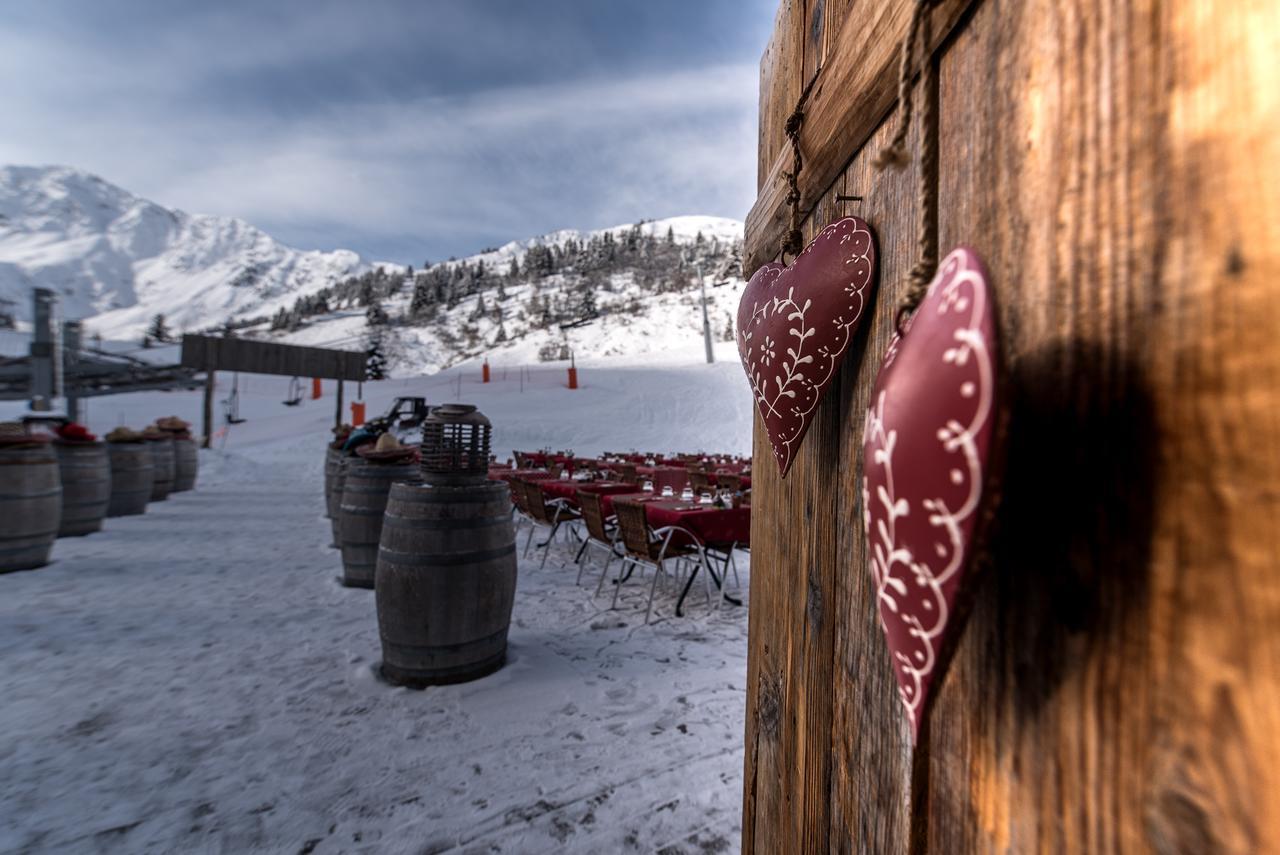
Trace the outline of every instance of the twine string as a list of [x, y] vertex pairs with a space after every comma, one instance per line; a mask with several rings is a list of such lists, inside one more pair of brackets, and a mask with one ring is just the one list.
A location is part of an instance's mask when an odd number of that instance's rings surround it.
[[803, 250], [803, 233], [801, 229], [802, 218], [800, 208], [801, 195], [798, 182], [799, 176], [803, 168], [803, 159], [800, 144], [800, 131], [805, 117], [804, 106], [815, 82], [820, 75], [820, 68], [803, 90], [792, 113], [788, 117], [784, 126], [784, 132], [792, 150], [792, 169], [783, 173], [789, 189], [784, 199], [789, 208], [789, 228], [783, 238], [780, 249], [785, 264], [785, 254], [797, 255]]
[[937, 210], [938, 121], [933, 78], [933, 64], [929, 49], [931, 39], [930, 0], [917, 0], [902, 46], [899, 76], [899, 109], [898, 124], [890, 142], [878, 155], [872, 164], [878, 169], [900, 169], [910, 162], [906, 142], [914, 108], [914, 90], [911, 84], [917, 45], [920, 41], [921, 73], [920, 90], [922, 94], [918, 202], [917, 260], [908, 274], [908, 284], [898, 310], [896, 320], [900, 332], [906, 319], [916, 309], [926, 293], [936, 270], [938, 257]]

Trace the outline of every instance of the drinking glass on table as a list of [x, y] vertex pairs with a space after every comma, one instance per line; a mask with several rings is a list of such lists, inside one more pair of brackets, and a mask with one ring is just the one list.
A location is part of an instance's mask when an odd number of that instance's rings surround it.
[[671, 497], [675, 494], [671, 485], [663, 485], [661, 492], [661, 496], [666, 497]]
[[644, 480], [642, 487], [643, 492], [650, 493], [654, 493], [654, 483], [650, 480]]
[[700, 497], [699, 503], [705, 505], [709, 505], [713, 503], [713, 498], [711, 492], [703, 492]]
[[693, 490], [691, 486], [686, 485], [682, 490], [681, 496], [682, 500], [687, 501], [692, 500], [694, 496]]

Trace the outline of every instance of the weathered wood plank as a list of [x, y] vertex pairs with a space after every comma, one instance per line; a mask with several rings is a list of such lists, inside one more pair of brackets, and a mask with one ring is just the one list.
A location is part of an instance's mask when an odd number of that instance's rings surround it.
[[802, 87], [808, 85], [817, 74], [823, 63], [828, 45], [826, 34], [826, 13], [827, 0], [804, 0], [803, 51], [803, 72], [801, 78]]
[[[748, 700], [743, 852], [827, 851], [829, 838], [830, 746], [823, 736], [831, 731], [834, 623], [823, 615], [835, 598], [836, 530], [820, 523], [836, 515], [838, 465], [824, 450], [836, 447], [841, 413], [838, 396], [830, 395], [818, 408], [804, 447], [797, 455], [786, 479], [781, 479], [757, 415], [754, 450], [761, 463], [753, 477], [753, 505], [767, 504], [771, 513], [754, 517], [753, 532]], [[819, 208], [828, 217], [835, 206], [835, 187]], [[820, 225], [816, 218], [805, 224], [806, 237], [811, 237]]]
[[965, 242], [983, 254], [996, 284], [1014, 404], [1008, 474], [987, 578], [934, 711], [929, 758], [929, 852], [1259, 852], [1280, 850], [1280, 496], [1280, 339], [1275, 310], [1280, 257], [1280, 70], [1280, 9], [1261, 0], [1224, 4], [985, 0], [942, 59], [941, 250]]
[[[800, 175], [801, 209], [807, 215], [890, 110], [896, 101], [900, 43], [907, 29], [915, 0], [883, 0], [876, 4], [860, 5], [847, 13], [836, 41], [828, 46], [829, 58], [809, 95], [800, 140], [805, 165]], [[775, 255], [788, 222], [784, 174], [792, 165], [782, 126], [799, 96], [799, 88], [791, 102], [785, 106], [776, 121], [772, 113], [767, 128], [762, 94], [759, 196], [746, 219], [744, 273], [748, 276]], [[941, 45], [973, 0], [940, 0], [932, 11], [932, 45]]]
[[759, 104], [759, 149], [758, 186], [762, 186], [768, 174], [766, 169], [785, 151], [789, 152], [784, 133], [785, 121], [794, 108], [802, 90], [803, 56], [802, 30], [803, 22], [803, 0], [781, 0], [775, 18], [773, 34], [761, 58]]
[[366, 356], [363, 352], [291, 345], [250, 339], [185, 334], [182, 341], [181, 364], [185, 367], [211, 371], [226, 370], [300, 377], [316, 377], [330, 379], [364, 381], [366, 374]]
[[[832, 727], [831, 852], [907, 852], [910, 735], [901, 712], [894, 675], [882, 635], [874, 587], [869, 574], [861, 504], [861, 449], [865, 414], [878, 367], [893, 331], [896, 307], [914, 259], [917, 176], [915, 163], [899, 171], [879, 172], [870, 163], [893, 133], [892, 115], [870, 138], [840, 180], [846, 194], [863, 196], [863, 202], [846, 204], [844, 212], [861, 215], [876, 231], [879, 260], [879, 291], [868, 313], [866, 330], [854, 340], [842, 366], [837, 392], [842, 405], [838, 459], [839, 515], [829, 523], [838, 531], [835, 574], [835, 597], [829, 609], [835, 629], [833, 688], [835, 699]], [[915, 145], [915, 128], [908, 140]]]

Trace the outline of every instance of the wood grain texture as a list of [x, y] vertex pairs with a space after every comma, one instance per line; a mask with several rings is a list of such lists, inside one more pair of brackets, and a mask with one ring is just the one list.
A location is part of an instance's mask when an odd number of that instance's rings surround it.
[[[834, 708], [832, 736], [831, 852], [907, 852], [910, 754], [910, 733], [898, 699], [895, 678], [881, 629], [873, 581], [869, 573], [860, 494], [863, 423], [879, 364], [893, 331], [896, 308], [904, 292], [910, 267], [915, 263], [915, 235], [917, 171], [914, 163], [901, 170], [878, 171], [870, 163], [893, 133], [892, 116], [872, 136], [841, 179], [847, 194], [863, 196], [861, 203], [847, 203], [848, 212], [863, 216], [876, 232], [879, 261], [879, 289], [862, 334], [850, 347], [841, 371], [838, 393], [842, 406], [837, 459], [840, 468], [838, 514], [831, 522], [838, 532], [835, 597], [830, 610], [835, 627]], [[915, 128], [908, 140], [915, 144]]]
[[[772, 513], [753, 517], [751, 599], [767, 605], [751, 613], [744, 811], [744, 852], [827, 851], [831, 748], [823, 736], [831, 731], [834, 623], [823, 615], [834, 598], [834, 573], [837, 532], [820, 521], [832, 519], [836, 513], [838, 467], [829, 452], [838, 442], [840, 408], [838, 396], [829, 394], [817, 409], [808, 435], [785, 480], [780, 477], [757, 412], [755, 420], [755, 454], [768, 464], [757, 467], [753, 476], [753, 502], [766, 502]], [[814, 235], [814, 223], [805, 223], [806, 240]], [[823, 210], [833, 209], [834, 188]]]
[[1280, 368], [1275, 277], [1280, 256], [1276, 87], [1280, 26], [1276, 4], [1144, 3], [986, 0], [941, 61], [940, 248], [968, 243], [986, 259], [1000, 299], [1013, 407], [1007, 479], [987, 579], [934, 713], [929, 758], [929, 852], [1259, 852], [1280, 850], [1280, 537], [1280, 411], [1276, 404]]
[[[935, 10], [940, 116], [940, 251], [967, 243], [987, 261], [998, 299], [1011, 415], [1007, 471], [974, 608], [919, 752], [915, 818], [907, 801], [913, 759], [867, 576], [858, 473], [866, 401], [914, 253], [917, 182], [913, 172], [877, 173], [867, 165], [891, 129], [883, 121], [893, 102], [818, 159], [848, 165], [823, 184], [809, 134], [877, 101], [844, 84], [841, 99], [821, 95], [842, 66], [851, 80], [858, 64], [880, 62], [866, 32], [885, 34], [899, 4], [875, 6], [823, 3], [826, 48], [806, 119], [806, 237], [841, 213], [861, 214], [876, 230], [881, 262], [878, 298], [785, 482], [762, 466], [756, 484], [743, 852], [1280, 852], [1280, 391], [1280, 62], [1280, 6], [1261, 0], [1212, 5], [1188, 0], [980, 0], [964, 15]], [[780, 160], [760, 148], [770, 173], [754, 211], [771, 209]], [[758, 217], [748, 223], [748, 247], [776, 246], [776, 230]], [[838, 192], [863, 195], [863, 203], [834, 204]], [[801, 41], [811, 18], [789, 21]], [[771, 458], [757, 422], [757, 456]]]
[[789, 153], [784, 131], [785, 121], [792, 111], [802, 91], [803, 55], [802, 29], [804, 9], [802, 0], [781, 0], [776, 14], [773, 34], [762, 56], [760, 66], [759, 116], [759, 150], [758, 189], [766, 181], [768, 166], [785, 153]]
[[[805, 165], [800, 174], [801, 209], [807, 216], [896, 102], [900, 44], [906, 32], [915, 0], [882, 0], [847, 8], [838, 36], [824, 48], [828, 57], [808, 97], [800, 140]], [[782, 127], [801, 91], [797, 86], [795, 98], [777, 115], [771, 113], [766, 121], [764, 96], [762, 91], [759, 197], [747, 216], [743, 274], [748, 276], [775, 256], [788, 223], [785, 174], [792, 166]], [[943, 42], [973, 0], [938, 0], [932, 11], [931, 42], [935, 46]], [[784, 2], [778, 17], [780, 26], [790, 4]], [[773, 42], [791, 44], [775, 31]], [[798, 26], [788, 15], [786, 25]]]

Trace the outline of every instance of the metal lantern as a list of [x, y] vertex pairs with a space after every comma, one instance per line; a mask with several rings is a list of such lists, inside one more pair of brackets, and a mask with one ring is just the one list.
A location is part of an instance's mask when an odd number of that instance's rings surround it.
[[437, 406], [424, 421], [421, 454], [421, 466], [424, 479], [429, 483], [444, 485], [460, 485], [484, 482], [487, 478], [490, 458], [491, 423], [475, 406], [455, 403]]

